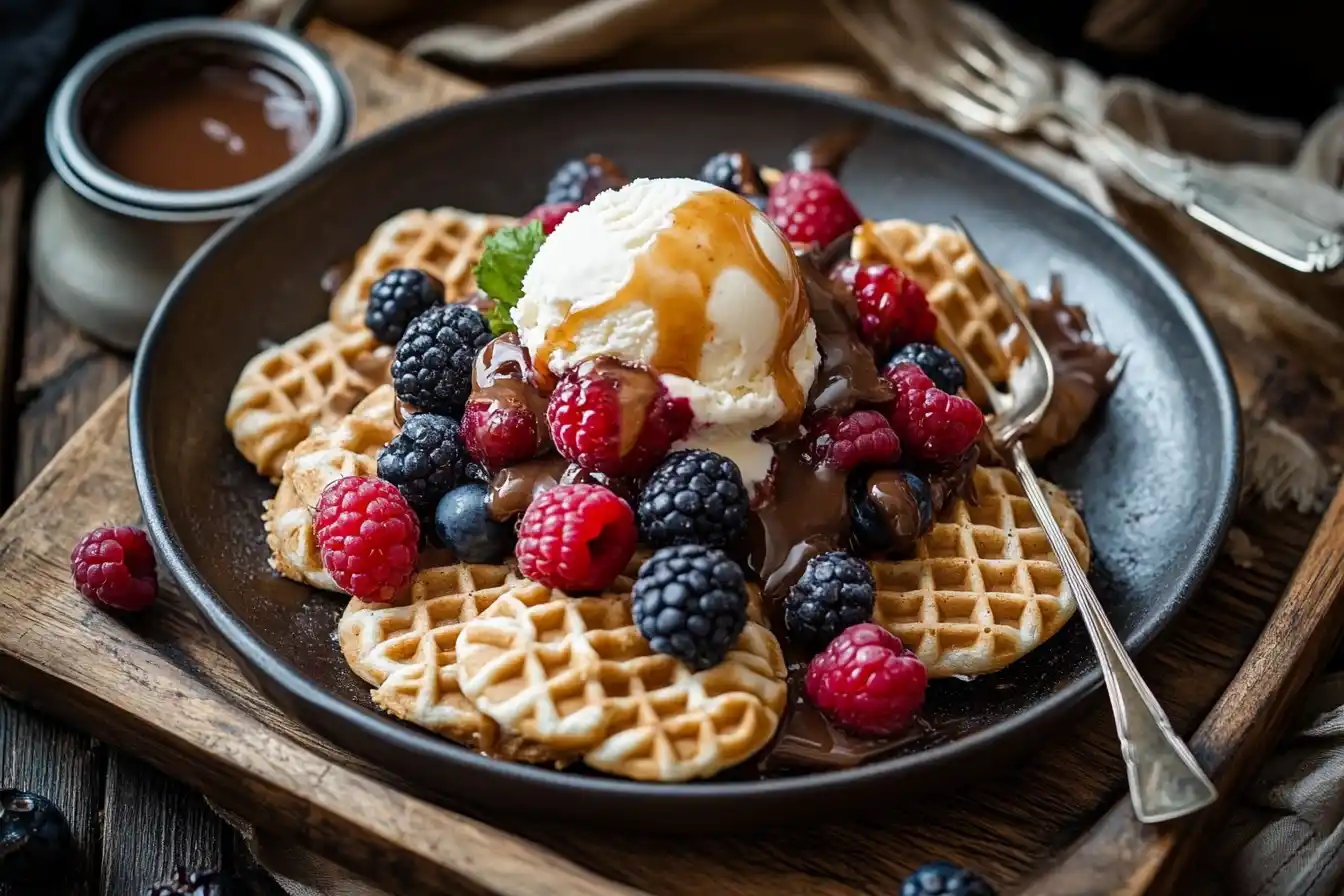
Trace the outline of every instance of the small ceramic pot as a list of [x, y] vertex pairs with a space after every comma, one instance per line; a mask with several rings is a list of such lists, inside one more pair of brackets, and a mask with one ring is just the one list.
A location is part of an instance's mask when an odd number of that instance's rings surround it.
[[[33, 213], [30, 267], [37, 288], [63, 316], [98, 340], [123, 349], [133, 349], [169, 282], [189, 257], [220, 226], [247, 211], [263, 197], [299, 176], [344, 143], [354, 119], [353, 95], [344, 77], [323, 55], [289, 31], [243, 21], [189, 18], [152, 24], [128, 31], [97, 47], [68, 73], [53, 98], [46, 121], [46, 146], [55, 173], [41, 189]], [[153, 78], [154, 54], [167, 53], [177, 60], [223, 56], [276, 73], [295, 89], [310, 112], [307, 143], [278, 165], [245, 182], [206, 189], [163, 189], [126, 178], [100, 160], [90, 133], [100, 105], [121, 94], [120, 102], [136, 102], [136, 78]], [[163, 146], [149, 163], [171, 165], [173, 146]]]

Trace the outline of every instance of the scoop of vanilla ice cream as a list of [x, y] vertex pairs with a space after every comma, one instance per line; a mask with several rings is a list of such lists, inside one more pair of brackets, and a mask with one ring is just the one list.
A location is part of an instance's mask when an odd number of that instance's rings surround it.
[[[768, 444], [752, 440], [751, 433], [778, 423], [787, 410], [772, 369], [783, 326], [780, 304], [749, 270], [727, 265], [717, 272], [703, 306], [710, 331], [700, 347], [696, 377], [657, 370], [659, 328], [655, 310], [636, 296], [626, 301], [612, 301], [634, 278], [637, 261], [652, 248], [660, 233], [676, 225], [675, 213], [696, 195], [715, 190], [750, 208], [745, 200], [712, 185], [688, 178], [639, 179], [617, 190], [608, 190], [566, 217], [541, 246], [523, 281], [523, 296], [512, 312], [524, 346], [556, 376], [582, 361], [602, 354], [650, 368], [672, 394], [689, 400], [696, 422], [683, 447], [705, 447], [736, 460], [748, 485], [765, 479], [774, 453]], [[765, 216], [751, 207], [749, 233], [734, 238], [752, 239], [779, 274], [797, 288], [798, 269], [788, 242]], [[809, 320], [788, 350], [787, 363], [804, 396], [811, 387], [820, 359], [814, 324]], [[584, 317], [579, 327], [565, 327], [572, 314]], [[712, 254], [717, 247], [706, 245], [702, 251]], [[609, 312], [592, 311], [608, 304]]]

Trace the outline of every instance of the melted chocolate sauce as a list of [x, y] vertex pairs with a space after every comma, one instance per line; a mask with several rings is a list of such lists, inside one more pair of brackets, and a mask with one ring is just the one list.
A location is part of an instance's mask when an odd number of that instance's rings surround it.
[[[1063, 303], [1061, 279], [1056, 276], [1051, 278], [1049, 298], [1031, 300], [1027, 310], [1032, 326], [1037, 332], [1052, 360], [1055, 374], [1055, 391], [1044, 418], [1035, 430], [1025, 438], [1024, 445], [1030, 457], [1039, 458], [1073, 440], [1099, 403], [1113, 390], [1118, 373], [1118, 356], [1094, 338], [1084, 308]], [[1025, 355], [1025, 337], [1014, 324], [1004, 335], [1002, 341], [1009, 356], [1019, 359]]]
[[807, 141], [791, 151], [789, 158], [790, 166], [797, 170], [825, 170], [836, 174], [849, 156], [866, 134], [868, 128], [863, 125], [856, 125], [821, 134]]
[[906, 750], [934, 734], [934, 729], [918, 716], [908, 729], [892, 737], [872, 738], [853, 735], [834, 725], [807, 699], [805, 690], [806, 662], [789, 664], [789, 706], [779, 734], [773, 746], [761, 762], [760, 769], [764, 775], [789, 769], [832, 770], [851, 768], [871, 760]]
[[852, 293], [830, 277], [822, 255], [800, 255], [799, 262], [822, 359], [808, 399], [809, 409], [844, 414], [861, 404], [883, 404], [894, 399], [894, 393], [889, 383], [881, 376], [871, 350], [860, 337], [858, 308]]
[[537, 496], [543, 492], [560, 484], [569, 466], [568, 462], [557, 454], [551, 454], [507, 467], [494, 474], [487, 492], [486, 505], [491, 517], [501, 522], [522, 514]]
[[829, 467], [816, 468], [807, 458], [805, 440], [796, 440], [777, 447], [771, 495], [749, 519], [747, 567], [761, 579], [763, 593], [768, 604], [777, 606], [801, 575], [808, 560], [822, 553], [842, 549], [849, 541], [849, 516], [845, 473]]

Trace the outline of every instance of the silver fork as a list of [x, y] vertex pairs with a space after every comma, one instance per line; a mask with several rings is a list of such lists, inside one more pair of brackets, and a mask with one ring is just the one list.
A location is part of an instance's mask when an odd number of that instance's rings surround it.
[[1054, 364], [1026, 312], [1014, 299], [994, 267], [958, 218], [952, 220], [969, 245], [994, 291], [1026, 338], [1027, 355], [1011, 376], [1007, 393], [996, 388], [972, 360], [968, 367], [986, 389], [994, 414], [986, 422], [995, 446], [1009, 457], [1014, 471], [1058, 561], [1068, 587], [1076, 599], [1099, 662], [1111, 702], [1136, 817], [1143, 823], [1156, 823], [1187, 815], [1214, 803], [1218, 792], [1178, 735], [1128, 655], [1050, 509], [1020, 440], [1042, 421], [1054, 391]]
[[860, 45], [897, 80], [929, 106], [942, 110], [966, 130], [1015, 134], [1036, 129], [1049, 138], [1070, 130], [1048, 125], [1062, 121], [1088, 137], [1136, 182], [1216, 231], [1292, 269], [1304, 272], [1327, 271], [1344, 264], [1344, 236], [1246, 187], [1217, 166], [1156, 151], [1133, 140], [1121, 130], [1073, 106], [1061, 95], [1053, 66], [1034, 49], [1016, 39], [987, 14], [958, 3], [923, 0], [825, 0], [833, 15]]

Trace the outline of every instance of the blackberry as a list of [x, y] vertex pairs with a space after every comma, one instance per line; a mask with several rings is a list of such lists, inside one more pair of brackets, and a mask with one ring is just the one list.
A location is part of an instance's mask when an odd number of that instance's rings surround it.
[[745, 626], [748, 598], [745, 579], [741, 567], [720, 550], [700, 545], [689, 544], [660, 548], [642, 567], [633, 589], [632, 610], [635, 623], [654, 651], [675, 657], [696, 671], [721, 663]]
[[875, 583], [868, 565], [854, 556], [841, 552], [827, 552], [809, 560], [802, 576], [785, 599], [785, 626], [793, 642], [798, 645], [820, 649], [850, 626], [869, 621], [873, 613], [875, 601]]
[[199, 871], [188, 873], [180, 865], [175, 871], [172, 879], [147, 890], [145, 896], [233, 896], [244, 892], [241, 883], [235, 876], [215, 871], [203, 872]]
[[958, 360], [949, 352], [938, 346], [925, 343], [910, 343], [897, 350], [887, 363], [887, 370], [897, 364], [908, 361], [917, 364], [939, 389], [949, 394], [955, 394], [965, 386], [965, 372]]
[[461, 305], [442, 305], [422, 313], [409, 324], [397, 345], [391, 373], [397, 397], [418, 410], [457, 417], [461, 415], [472, 384], [472, 371], [477, 353], [492, 337], [487, 321], [477, 310]]
[[64, 875], [64, 869], [68, 866], [71, 838], [69, 827], [62, 813], [52, 802], [43, 796], [14, 789], [0, 790], [0, 886], [10, 884], [20, 888], [15, 892], [55, 892]]
[[592, 200], [595, 196], [607, 189], [623, 187], [629, 180], [614, 162], [601, 154], [592, 153], [580, 158], [568, 160], [559, 167], [549, 182], [544, 204], [571, 203], [582, 204]]
[[900, 896], [995, 896], [995, 891], [985, 880], [968, 870], [944, 861], [939, 861], [920, 866], [901, 885]]
[[692, 543], [721, 548], [732, 547], [745, 536], [749, 510], [748, 494], [737, 465], [730, 459], [708, 450], [681, 450], [669, 454], [654, 472], [643, 489], [637, 509], [637, 516], [641, 539], [657, 547]]
[[444, 304], [444, 288], [442, 282], [432, 275], [419, 269], [400, 268], [390, 271], [377, 281], [371, 288], [365, 316], [366, 325], [380, 343], [395, 346], [412, 320], [429, 309]]
[[768, 192], [764, 187], [759, 168], [753, 164], [746, 154], [738, 151], [720, 152], [709, 159], [702, 168], [699, 179], [743, 196], [763, 196]]
[[465, 476], [466, 453], [461, 441], [459, 424], [453, 419], [430, 413], [417, 413], [408, 418], [400, 433], [379, 452], [377, 460], [378, 477], [396, 486], [413, 509], [423, 517], [433, 511], [435, 504]]

